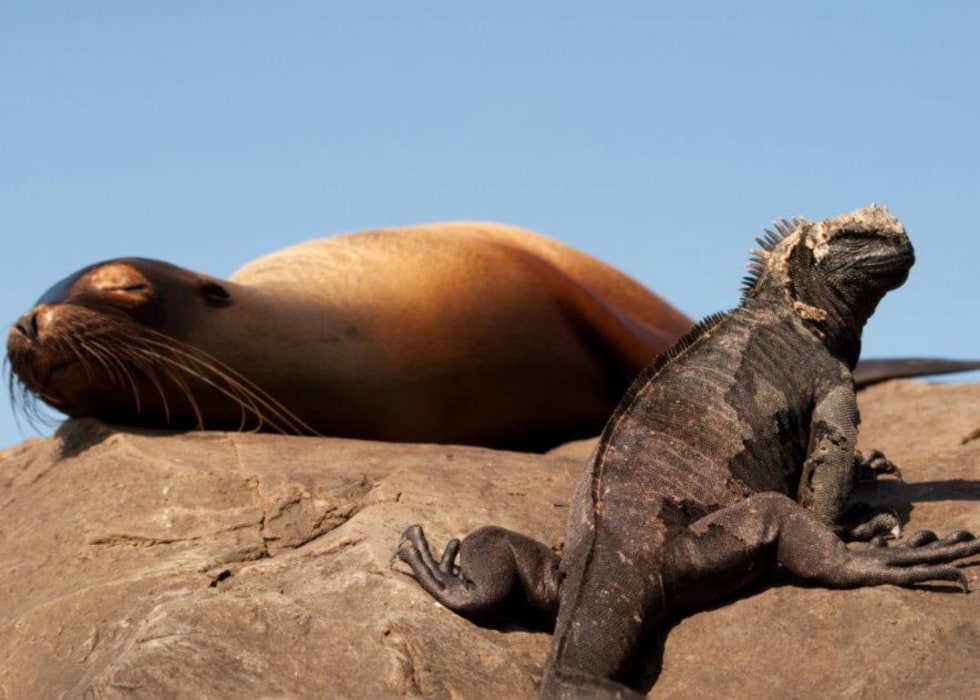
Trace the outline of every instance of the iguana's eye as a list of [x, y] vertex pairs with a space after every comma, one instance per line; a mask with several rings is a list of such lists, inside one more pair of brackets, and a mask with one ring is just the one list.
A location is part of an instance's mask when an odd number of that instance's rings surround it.
[[862, 243], [866, 242], [869, 238], [868, 232], [850, 228], [842, 228], [835, 234], [834, 239], [838, 241], [843, 241], [858, 242]]

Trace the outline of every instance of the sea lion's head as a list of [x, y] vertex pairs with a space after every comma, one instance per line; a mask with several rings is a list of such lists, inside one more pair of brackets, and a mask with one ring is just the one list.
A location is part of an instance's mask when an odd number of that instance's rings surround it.
[[[25, 399], [25, 407], [31, 405], [32, 395], [71, 417], [88, 416], [123, 424], [168, 425], [174, 427], [204, 427], [204, 416], [220, 416], [205, 427], [254, 427], [266, 423], [285, 432], [306, 432], [302, 426], [292, 425], [293, 417], [259, 388], [194, 342], [208, 326], [207, 313], [220, 313], [235, 304], [226, 282], [164, 262], [140, 258], [121, 258], [90, 265], [55, 284], [42, 295], [35, 305], [14, 323], [8, 335], [7, 354], [11, 369], [12, 395]], [[22, 389], [17, 393], [15, 375]]]

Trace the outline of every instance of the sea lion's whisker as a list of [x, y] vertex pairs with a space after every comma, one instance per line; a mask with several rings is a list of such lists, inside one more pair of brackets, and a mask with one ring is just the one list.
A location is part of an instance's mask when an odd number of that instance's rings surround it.
[[138, 337], [136, 343], [129, 348], [135, 366], [147, 376], [156, 388], [164, 405], [166, 423], [170, 424], [170, 410], [166, 394], [160, 377], [160, 373], [182, 392], [195, 416], [197, 429], [205, 429], [203, 415], [190, 387], [181, 375], [183, 373], [202, 380], [205, 380], [189, 370], [174, 347], [159, 343], [144, 337]]
[[[161, 400], [164, 416], [164, 421], [165, 425], [170, 425], [171, 421], [171, 413], [166, 391], [155, 367], [151, 364], [144, 365], [140, 364], [138, 367], [142, 373], [153, 386], [156, 390]], [[167, 377], [171, 377], [168, 373]]]
[[[175, 353], [177, 357], [159, 357], [163, 361], [172, 365], [182, 372], [213, 388], [232, 400], [238, 406], [240, 414], [239, 431], [244, 430], [247, 423], [249, 413], [253, 414], [261, 424], [262, 418], [261, 409], [254, 402], [248, 401], [248, 397], [241, 392], [235, 384], [229, 382], [210, 364], [201, 362], [199, 358], [187, 353], [181, 348], [174, 347], [168, 349]], [[187, 385], [181, 380], [182, 388], [193, 405], [201, 427], [203, 429], [203, 417], [198, 409], [192, 393]], [[214, 374], [217, 379], [225, 380], [224, 385], [209, 376]], [[192, 371], [191, 366], [197, 368]]]
[[[200, 349], [175, 342], [173, 338], [151, 331], [139, 339], [161, 349], [180, 354], [175, 363], [176, 367], [190, 374], [238, 403], [240, 407], [247, 408], [261, 422], [281, 433], [318, 434], [314, 430], [271, 395], [236, 371]], [[192, 373], [182, 361], [195, 364], [198, 370]], [[206, 376], [211, 375], [222, 381], [225, 385], [220, 385]]]
[[37, 432], [42, 432], [43, 428], [54, 426], [57, 422], [55, 418], [45, 413], [42, 409], [42, 398], [30, 389], [27, 384], [14, 373], [12, 368], [8, 368], [8, 386], [11, 405], [18, 428], [23, 433], [23, 427], [20, 421], [21, 414], [25, 418], [30, 427]]
[[91, 336], [80, 342], [90, 354], [102, 367], [112, 383], [122, 386], [129, 385], [134, 399], [137, 414], [142, 413], [142, 404], [136, 380], [127, 364], [120, 355], [131, 357], [130, 348], [123, 344], [118, 342], [114, 336], [104, 335], [98, 336]]
[[91, 359], [92, 351], [86, 345], [84, 340], [74, 342], [60, 343], [59, 347], [67, 351], [65, 354], [71, 354], [75, 356], [78, 362], [83, 368], [90, 381], [95, 381], [96, 375], [93, 370]]
[[[135, 381], [125, 364], [118, 358], [113, 353], [110, 349], [103, 344], [99, 342], [97, 338], [91, 338], [88, 342], [93, 356], [97, 359], [109, 376], [111, 381], [121, 384], [124, 379], [129, 381], [135, 392]], [[139, 412], [139, 401], [137, 395], [137, 412]]]
[[16, 377], [6, 357], [4, 359], [4, 369], [7, 374], [8, 395], [12, 411], [19, 431], [23, 434], [23, 427], [20, 422], [20, 414], [22, 411], [32, 428], [37, 429], [30, 412], [27, 407], [28, 403], [27, 397], [33, 397], [26, 385]]
[[[118, 366], [120, 375], [128, 383], [133, 395], [137, 413], [142, 413], [142, 400], [140, 395], [138, 382], [131, 369], [123, 359], [115, 356], [111, 356], [113, 360]], [[127, 355], [131, 358], [131, 351], [127, 348]]]
[[[243, 414], [240, 429], [246, 427], [248, 414], [252, 414], [259, 422], [259, 426], [266, 424], [280, 432], [305, 432], [300, 427], [310, 430], [284, 407], [257, 387], [251, 386], [235, 372], [200, 350], [175, 343], [171, 338], [164, 336], [160, 339], [147, 337], [139, 339], [147, 345], [159, 348], [153, 355], [155, 359], [209, 386], [236, 403]], [[269, 411], [282, 421], [270, 420]]]
[[201, 430], [205, 428], [204, 418], [199, 405], [190, 387], [181, 375], [176, 372], [171, 372], [166, 375], [183, 394], [187, 401], [195, 417], [196, 425], [196, 429]]

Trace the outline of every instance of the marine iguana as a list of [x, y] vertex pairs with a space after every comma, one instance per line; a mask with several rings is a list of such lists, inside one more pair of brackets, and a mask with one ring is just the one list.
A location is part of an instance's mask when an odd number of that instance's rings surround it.
[[[876, 528], [844, 527], [839, 521], [861, 466], [855, 446], [859, 419], [851, 372], [858, 358], [862, 328], [885, 293], [903, 284], [915, 257], [903, 225], [883, 208], [873, 206], [819, 222], [783, 221], [759, 243], [739, 308], [707, 318], [639, 376], [609, 421], [573, 497], [561, 556], [524, 535], [494, 527], [479, 528], [462, 542], [451, 540], [437, 562], [418, 524], [407, 529], [395, 556], [410, 565], [419, 584], [443, 605], [478, 622], [502, 624], [526, 614], [557, 622], [542, 684], [543, 697], [632, 696], [635, 691], [624, 685], [643, 642], [666, 617], [701, 608], [779, 566], [804, 581], [840, 588], [950, 580], [966, 586], [965, 575], [951, 562], [980, 552], [980, 541], [964, 530], [941, 538], [926, 530], [891, 548], [878, 535], [869, 549], [849, 550], [839, 535], [870, 536]], [[879, 453], [864, 470], [888, 470]]]

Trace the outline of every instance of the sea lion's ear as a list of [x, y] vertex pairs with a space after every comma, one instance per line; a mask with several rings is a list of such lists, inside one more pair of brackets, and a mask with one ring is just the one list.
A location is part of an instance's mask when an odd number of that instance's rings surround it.
[[200, 281], [199, 289], [199, 293], [207, 305], [215, 307], [225, 307], [231, 305], [232, 301], [230, 293], [220, 284], [210, 279], [204, 279]]

